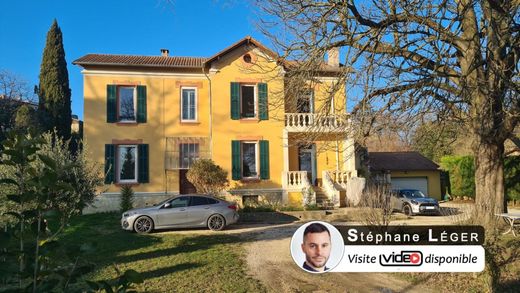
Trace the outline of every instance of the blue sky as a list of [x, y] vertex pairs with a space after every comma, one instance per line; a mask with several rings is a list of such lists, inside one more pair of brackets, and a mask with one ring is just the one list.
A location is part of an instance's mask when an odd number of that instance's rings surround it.
[[185, 56], [210, 56], [249, 34], [269, 46], [269, 42], [255, 29], [255, 8], [247, 1], [225, 0], [96, 0], [82, 1], [60, 0], [1, 0], [0, 5], [0, 38], [2, 42], [0, 49], [0, 69], [6, 69], [26, 80], [32, 86], [38, 84], [39, 70], [47, 32], [55, 17], [62, 30], [72, 93], [72, 112], [83, 118], [83, 90], [81, 68], [71, 64], [74, 60], [89, 53], [160, 55], [160, 48], [169, 48], [170, 55]]

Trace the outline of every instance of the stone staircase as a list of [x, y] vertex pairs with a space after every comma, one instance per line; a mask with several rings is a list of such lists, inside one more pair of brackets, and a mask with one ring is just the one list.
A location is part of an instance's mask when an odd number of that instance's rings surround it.
[[333, 205], [330, 201], [325, 191], [322, 187], [318, 186], [313, 186], [313, 188], [316, 194], [316, 202], [317, 206], [326, 207], [332, 207]]

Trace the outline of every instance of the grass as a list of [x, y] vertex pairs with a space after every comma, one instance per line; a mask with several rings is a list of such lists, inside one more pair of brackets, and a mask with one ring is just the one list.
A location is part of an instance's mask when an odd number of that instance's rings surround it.
[[154, 233], [146, 235], [141, 235], [121, 230], [119, 222], [119, 213], [86, 215], [73, 219], [70, 226], [64, 232], [60, 238], [65, 243], [72, 245], [81, 245], [90, 242], [95, 249], [83, 257], [96, 265], [96, 270], [85, 278], [92, 280], [111, 280], [117, 276], [114, 265], [121, 271], [133, 269], [141, 273], [145, 280], [143, 284], [138, 284], [136, 289], [141, 292], [249, 292], [262, 292], [266, 289], [256, 280], [247, 275], [243, 249], [240, 245], [241, 241], [238, 237], [217, 233], [212, 233], [208, 235], [180, 235], [176, 233]]

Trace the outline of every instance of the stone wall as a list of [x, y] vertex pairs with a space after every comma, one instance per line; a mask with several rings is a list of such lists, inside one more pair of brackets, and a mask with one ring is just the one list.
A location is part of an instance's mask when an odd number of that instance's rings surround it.
[[[104, 193], [96, 197], [92, 205], [87, 207], [83, 210], [83, 214], [89, 214], [96, 213], [105, 212], [120, 211], [120, 200], [121, 196], [120, 193]], [[174, 196], [176, 194], [170, 193], [167, 194], [163, 193], [135, 193], [134, 198], [134, 208], [149, 206], [156, 204], [164, 200]]]

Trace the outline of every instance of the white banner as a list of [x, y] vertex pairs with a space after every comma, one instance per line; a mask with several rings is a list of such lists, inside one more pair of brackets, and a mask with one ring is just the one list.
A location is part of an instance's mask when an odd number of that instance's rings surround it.
[[343, 256], [339, 264], [328, 272], [480, 272], [484, 270], [485, 264], [485, 252], [483, 247], [479, 245], [412, 245], [408, 246], [380, 245], [346, 245], [344, 251]]

